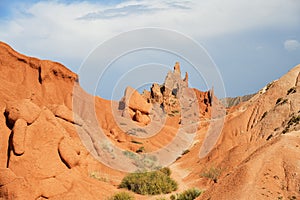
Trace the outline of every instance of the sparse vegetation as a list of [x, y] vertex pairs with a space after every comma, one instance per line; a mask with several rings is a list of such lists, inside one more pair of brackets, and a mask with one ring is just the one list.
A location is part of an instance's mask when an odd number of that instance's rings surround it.
[[179, 110], [172, 110], [171, 113], [175, 115], [176, 115], [180, 114]]
[[264, 119], [266, 116], [268, 112], [266, 112], [268, 111], [264, 112], [261, 118], [262, 119]]
[[176, 116], [172, 113], [169, 113], [168, 115], [169, 117], [173, 117]]
[[126, 150], [122, 152], [124, 153], [123, 154], [129, 158], [131, 159], [135, 159], [137, 156], [135, 153], [127, 150]]
[[92, 171], [92, 173], [91, 171], [89, 175], [90, 177], [103, 182], [109, 182], [109, 178], [101, 176], [100, 176], [99, 172], [95, 171]]
[[296, 89], [297, 88], [293, 87], [291, 88], [287, 91], [287, 95], [289, 95], [295, 93], [296, 93]]
[[187, 149], [183, 151], [182, 155], [184, 155], [190, 152], [190, 151], [191, 150]]
[[268, 91], [270, 89], [274, 82], [270, 82], [272, 83], [268, 83], [266, 87], [266, 91]]
[[289, 196], [288, 199], [291, 200], [296, 200], [297, 199], [296, 196]]
[[271, 139], [273, 136], [272, 134], [270, 135], [266, 138], [267, 141]]
[[143, 144], [143, 143], [135, 140], [131, 140], [131, 143], [139, 144]]
[[144, 129], [142, 128], [133, 128], [129, 130], [126, 132], [126, 133], [130, 135], [137, 135], [137, 132], [146, 133], [148, 132]]
[[288, 99], [284, 99], [281, 97], [277, 99], [276, 104], [277, 105], [282, 105], [288, 102]]
[[282, 132], [282, 134], [284, 134], [288, 132], [290, 130], [286, 127]]
[[173, 195], [170, 196], [170, 199], [173, 200], [193, 200], [199, 196], [201, 195], [202, 191], [196, 188], [191, 188], [193, 189], [189, 189], [179, 194]]
[[134, 200], [134, 199], [133, 195], [130, 194], [126, 192], [121, 192], [117, 193], [113, 196], [108, 199], [109, 200]]
[[171, 171], [170, 168], [166, 167], [162, 168], [158, 171], [160, 171], [166, 175], [169, 176], [171, 175]]
[[158, 163], [155, 161], [157, 161], [157, 157], [153, 155], [142, 155], [142, 156], [136, 153], [126, 150], [122, 153], [127, 157], [133, 160], [134, 165], [135, 165], [142, 170], [152, 170], [159, 169]]
[[300, 115], [296, 116], [297, 115], [293, 115], [287, 123], [287, 124], [283, 131], [282, 130], [282, 134], [284, 134], [288, 132], [289, 131], [290, 131], [291, 126], [294, 126], [299, 124], [300, 120]]
[[217, 183], [218, 179], [221, 174], [222, 171], [221, 168], [219, 168], [211, 167], [211, 168], [202, 173], [201, 176], [204, 177], [208, 178], [214, 181], [214, 183]]
[[133, 173], [126, 175], [119, 186], [121, 188], [127, 188], [127, 189], [139, 194], [145, 195], [149, 195], [166, 194], [171, 192], [177, 190], [178, 185], [177, 184], [173, 179], [171, 179], [169, 175], [164, 172], [162, 172], [166, 170], [156, 170], [158, 171], [147, 172], [137, 173]]
[[293, 115], [295, 116], [291, 116], [293, 117], [289, 120], [288, 125], [289, 126], [296, 124], [298, 124], [300, 120], [300, 115], [297, 116]]
[[143, 146], [141, 147], [137, 150], [136, 149], [136, 153], [141, 153], [145, 152], [145, 147]]
[[281, 97], [277, 99], [276, 104], [277, 105], [284, 99]]

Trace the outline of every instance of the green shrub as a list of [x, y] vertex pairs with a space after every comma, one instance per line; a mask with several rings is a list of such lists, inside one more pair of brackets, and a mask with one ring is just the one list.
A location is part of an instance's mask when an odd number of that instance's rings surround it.
[[166, 174], [166, 173], [159, 170], [157, 171], [148, 172], [136, 173], [131, 173], [124, 177], [120, 185], [118, 186], [121, 188], [127, 188], [127, 189], [139, 194], [145, 195], [149, 195], [166, 194], [171, 192], [177, 190], [178, 185], [177, 184], [173, 179], [171, 179], [169, 175], [170, 173]]
[[173, 195], [170, 196], [170, 199], [173, 200], [193, 200], [199, 196], [201, 195], [202, 191], [196, 188], [191, 188], [193, 189], [189, 189], [179, 194]]
[[170, 168], [166, 167], [162, 168], [158, 171], [160, 171], [168, 176], [172, 175], [171, 174], [171, 172]]
[[109, 200], [134, 200], [134, 197], [130, 194], [126, 192], [120, 192], [118, 193], [117, 193], [113, 196], [108, 199]]
[[137, 150], [136, 149], [136, 153], [141, 153], [145, 152], [145, 147], [143, 146], [141, 147]]
[[203, 177], [205, 177], [213, 180], [215, 184], [216, 182], [217, 184], [217, 181], [220, 175], [221, 175], [221, 171], [223, 171], [219, 168], [211, 167], [210, 169], [200, 175]]

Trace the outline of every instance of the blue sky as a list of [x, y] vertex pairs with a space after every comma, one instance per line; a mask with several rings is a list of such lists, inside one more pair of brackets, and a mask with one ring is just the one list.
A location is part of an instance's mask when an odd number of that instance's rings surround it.
[[[156, 0], [104, 1], [75, 1], [65, 0], [49, 1], [31, 0], [27, 1], [15, 0], [0, 0], [0, 40], [6, 42], [18, 51], [27, 55], [57, 61], [62, 63], [75, 72], [77, 72], [92, 50], [105, 41], [125, 31], [146, 27], [155, 27], [177, 31], [192, 38], [204, 47], [219, 69], [224, 83], [227, 96], [238, 96], [256, 92], [269, 82], [280, 77], [294, 66], [300, 63], [300, 0], [269, 0], [263, 1], [230, 0], [226, 1], [216, 0], [184, 1]], [[118, 72], [118, 68], [126, 65], [128, 70], [136, 63], [150, 63], [152, 56], [155, 62], [171, 68], [179, 58], [163, 55], [159, 57], [145, 53], [123, 61], [128, 63], [116, 62], [114, 69], [108, 76], [95, 93], [105, 98], [111, 98], [113, 85], [123, 75]], [[205, 91], [209, 87], [196, 77], [191, 76], [190, 84]], [[182, 72], [189, 69], [188, 63], [182, 62]], [[158, 81], [162, 78], [159, 73], [153, 81]], [[140, 61], [130, 63], [132, 59]], [[88, 85], [84, 88], [89, 90]]]

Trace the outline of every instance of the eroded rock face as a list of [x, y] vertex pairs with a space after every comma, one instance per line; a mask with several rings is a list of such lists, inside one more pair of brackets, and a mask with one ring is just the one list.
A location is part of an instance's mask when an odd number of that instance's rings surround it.
[[159, 104], [162, 104], [164, 100], [164, 98], [161, 90], [162, 88], [159, 84], [155, 83], [154, 83], [151, 88], [151, 91], [150, 96], [145, 96], [146, 98]]
[[[107, 183], [98, 182], [90, 178], [88, 170], [93, 170], [94, 167], [89, 168], [88, 163], [98, 168], [107, 169], [93, 158], [82, 144], [79, 139], [77, 132], [77, 128], [85, 125], [85, 122], [72, 112], [72, 94], [74, 85], [78, 85], [78, 76], [59, 63], [31, 58], [20, 54], [16, 52], [7, 45], [0, 42], [0, 107], [2, 115], [0, 117], [0, 199], [12, 199], [16, 200], [31, 199], [96, 199], [110, 194], [101, 189], [104, 187], [108, 191], [114, 190], [114, 187]], [[86, 187], [87, 184], [92, 185], [92, 188]]]
[[22, 155], [25, 151], [25, 139], [26, 135], [27, 123], [24, 119], [17, 119], [17, 120], [14, 125], [13, 130], [13, 140], [12, 138], [13, 144], [13, 149], [15, 154], [18, 155]]
[[[134, 101], [124, 101], [122, 111], [130, 119], [125, 119], [122, 124], [113, 123], [112, 102], [97, 97], [94, 105], [90, 105], [94, 97], [80, 94], [78, 102], [78, 116], [73, 113], [72, 101], [74, 84], [78, 88], [77, 76], [58, 63], [30, 58], [15, 52], [8, 46], [0, 42], [0, 122], [0, 199], [12, 199], [16, 200], [35, 199], [104, 199], [119, 191], [117, 187], [125, 174], [106, 166], [92, 156], [104, 157], [114, 156], [109, 145], [103, 144], [98, 129], [92, 129], [99, 125], [106, 136], [122, 148], [133, 151], [139, 151], [142, 144], [155, 150], [169, 144], [174, 138], [172, 134], [177, 134], [177, 128], [186, 125], [185, 132], [194, 132], [192, 124], [203, 117], [204, 124], [214, 123], [215, 119], [207, 120], [214, 117], [212, 105], [218, 103], [213, 91], [203, 92], [188, 87], [188, 74], [182, 81], [179, 63], [175, 64], [174, 71], [169, 73], [164, 85], [154, 84], [151, 90], [140, 95], [134, 90]], [[257, 199], [265, 198], [274, 199], [282, 198], [287, 199], [299, 196], [300, 127], [299, 123], [300, 103], [299, 65], [263, 92], [255, 95], [252, 100], [229, 109], [219, 140], [207, 157], [199, 158], [199, 152], [207, 126], [197, 131], [195, 143], [188, 155], [183, 155], [173, 166], [177, 177], [181, 172], [185, 178], [180, 180], [186, 184], [208, 189], [198, 198], [205, 199]], [[139, 139], [134, 144], [132, 139], [139, 131], [148, 135], [148, 127], [129, 129], [131, 136], [118, 127], [123, 126], [131, 128], [128, 122], [135, 120], [140, 124], [150, 125], [152, 121], [158, 122], [166, 113], [170, 114], [162, 131], [153, 138]], [[198, 175], [213, 166], [219, 167], [223, 170], [217, 184]], [[98, 121], [91, 121], [93, 113], [89, 112], [89, 107], [95, 107]], [[110, 161], [120, 165], [125, 165], [115, 157], [111, 157]], [[211, 126], [211, 135], [213, 139], [217, 127]], [[136, 195], [136, 199], [147, 198]], [[168, 151], [163, 158], [170, 156]], [[83, 133], [83, 137], [79, 138], [79, 133]], [[176, 145], [182, 142], [181, 137]], [[89, 141], [83, 145], [82, 141]], [[277, 99], [283, 99], [277, 103]]]
[[300, 86], [300, 73], [299, 71], [297, 78], [296, 77], [296, 82], [295, 86]]
[[123, 101], [124, 102], [126, 107], [128, 107], [134, 111], [138, 111], [137, 110], [143, 113], [148, 114], [150, 113], [152, 106], [152, 105], [145, 100], [135, 89], [131, 87], [127, 87], [125, 91], [125, 93]]
[[134, 116], [134, 120], [136, 120], [136, 121], [145, 125], [148, 125], [149, 124], [151, 120], [149, 116], [140, 112], [141, 111], [137, 110]]
[[186, 124], [188, 121], [194, 123], [198, 122], [200, 118], [209, 118], [211, 115], [211, 111], [213, 96], [213, 90], [205, 92], [201, 92], [188, 87], [188, 74], [186, 71], [184, 79], [181, 78], [181, 71], [179, 62], [176, 62], [173, 71], [169, 71], [165, 79], [164, 84], [161, 85], [156, 83], [153, 84], [149, 91], [145, 91], [140, 95], [137, 91], [130, 87], [127, 88], [124, 96], [120, 103], [120, 109], [123, 110], [123, 117], [130, 118], [140, 123], [145, 125], [149, 124], [151, 120], [151, 116], [158, 116], [157, 109], [152, 109], [154, 104], [159, 105], [157, 107], [162, 109], [164, 113], [170, 116], [181, 116], [180, 124]]
[[10, 123], [14, 123], [17, 119], [22, 119], [26, 121], [26, 122], [30, 124], [38, 117], [40, 112], [40, 108], [30, 100], [28, 99], [21, 99], [23, 100], [13, 101], [9, 102], [5, 111], [8, 117], [8, 121], [9, 119]]
[[125, 92], [124, 96], [120, 102], [120, 106], [119, 106], [123, 111], [122, 116], [128, 118], [130, 118], [144, 125], [147, 125], [150, 121], [150, 117], [148, 116], [152, 109], [152, 104], [147, 102], [147, 100], [133, 88], [131, 87], [127, 87], [125, 91]]

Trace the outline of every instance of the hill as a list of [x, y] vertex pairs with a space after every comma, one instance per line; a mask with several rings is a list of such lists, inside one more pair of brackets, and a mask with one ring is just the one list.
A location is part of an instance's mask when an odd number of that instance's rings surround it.
[[[227, 109], [222, 104], [215, 96], [213, 90], [203, 92], [188, 86], [188, 74], [182, 79], [179, 62], [175, 64], [174, 69], [167, 74], [164, 84], [153, 84], [151, 90], [140, 94], [134, 89], [128, 86], [121, 101], [111, 101], [90, 95], [80, 87], [77, 75], [59, 63], [25, 56], [15, 51], [5, 43], [0, 43], [0, 107], [3, 113], [0, 117], [0, 199], [104, 199], [121, 190], [118, 186], [126, 174], [138, 170], [152, 170], [163, 165], [169, 166], [172, 172], [171, 176], [179, 183], [177, 193], [189, 188], [195, 187], [206, 191], [197, 199], [300, 199], [300, 193], [300, 75], [300, 65], [296, 66], [280, 79], [269, 84], [249, 99]], [[157, 199], [159, 196], [144, 196], [135, 194], [136, 199]]]

